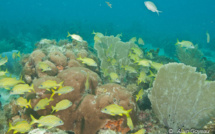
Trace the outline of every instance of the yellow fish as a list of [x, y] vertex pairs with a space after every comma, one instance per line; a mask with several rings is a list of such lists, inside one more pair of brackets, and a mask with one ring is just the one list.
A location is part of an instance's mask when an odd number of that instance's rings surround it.
[[127, 110], [126, 111], [123, 107], [116, 104], [111, 104], [107, 106], [103, 108], [102, 108], [101, 112], [104, 113], [114, 116], [117, 115], [123, 116], [123, 114], [127, 116], [129, 116], [129, 114], [132, 110], [133, 109]]
[[120, 83], [120, 80], [118, 74], [114, 73], [116, 72], [111, 72], [110, 75], [111, 80], [114, 82]]
[[9, 123], [9, 128], [7, 132], [7, 133], [12, 130], [14, 130], [13, 134], [14, 132], [14, 134], [19, 132], [20, 133], [25, 133], [30, 131], [31, 127], [31, 125], [26, 121], [19, 121], [21, 122], [17, 122], [13, 127], [11, 123]]
[[20, 50], [17, 54], [17, 52], [13, 52], [12, 57], [14, 59], [18, 57], [22, 57], [20, 55]]
[[21, 80], [17, 80], [16, 78], [6, 77], [8, 78], [4, 78], [0, 79], [0, 87], [2, 88], [6, 88], [4, 89], [11, 90], [9, 89], [16, 85], [20, 83], [25, 83], [25, 82]]
[[142, 128], [143, 129], [141, 129], [136, 132], [131, 134], [145, 134], [146, 130]]
[[139, 76], [138, 77], [138, 85], [142, 82], [146, 83], [144, 82], [146, 82], [146, 78], [147, 76], [145, 72], [143, 71], [141, 71]]
[[207, 43], [210, 43], [210, 35], [207, 31], [206, 33], [207, 39]]
[[47, 90], [51, 88], [57, 89], [55, 88], [59, 87], [62, 87], [63, 81], [61, 83], [57, 84], [57, 82], [52, 80], [48, 80], [44, 82], [37, 88], [43, 89], [47, 89]]
[[31, 101], [30, 99], [28, 103], [27, 101], [28, 100], [22, 97], [20, 97], [16, 100], [17, 104], [18, 106], [19, 104], [19, 106], [28, 108], [28, 105], [31, 109], [32, 108], [31, 105]]
[[3, 58], [1, 58], [0, 62], [0, 66], [1, 66], [8, 62], [8, 60], [7, 56]]
[[131, 48], [135, 54], [139, 56], [140, 57], [141, 57], [143, 53], [141, 49], [136, 47], [137, 48]]
[[52, 91], [54, 94], [57, 93], [59, 95], [68, 93], [74, 91], [74, 88], [70, 86], [63, 86], [65, 87], [61, 87], [56, 91], [52, 90]]
[[43, 72], [53, 70], [51, 68], [47, 63], [43, 62], [39, 62], [38, 65], [39, 69], [43, 70], [41, 71]]
[[151, 62], [151, 67], [157, 70], [158, 71], [163, 65], [163, 64], [155, 62]]
[[133, 37], [128, 41], [134, 43], [138, 40], [137, 39], [136, 37]]
[[112, 4], [111, 4], [108, 2], [106, 2], [109, 7], [112, 8]]
[[152, 61], [145, 59], [138, 61], [138, 65], [141, 65], [145, 67], [150, 67], [150, 66], [152, 62]]
[[33, 83], [30, 87], [28, 84], [19, 84], [15, 86], [14, 86], [10, 93], [11, 94], [24, 94], [26, 92], [31, 92], [32, 89], [35, 93], [33, 86]]
[[0, 76], [5, 76], [7, 72], [8, 74], [9, 72], [7, 70], [5, 71], [0, 71]]
[[50, 98], [51, 99], [46, 98], [42, 99], [35, 105], [34, 110], [35, 111], [42, 110], [40, 109], [45, 109], [46, 106], [49, 105], [49, 102], [55, 100], [52, 98], [54, 94], [52, 94]]
[[131, 57], [129, 58], [135, 62], [138, 62], [140, 59], [138, 55], [134, 54], [133, 54], [130, 52], [128, 56]]
[[57, 103], [55, 107], [53, 105], [52, 108], [52, 112], [51, 113], [55, 112], [54, 111], [58, 112], [56, 111], [64, 110], [71, 106], [72, 106], [72, 102], [66, 99], [63, 100]]
[[127, 65], [124, 67], [123, 65], [122, 68], [123, 68], [130, 73], [137, 73], [137, 71], [132, 67]]
[[63, 125], [64, 123], [61, 119], [53, 115], [41, 116], [38, 120], [36, 119], [31, 115], [30, 114], [32, 121], [30, 124], [31, 125], [37, 123], [39, 124], [38, 127], [47, 126], [48, 128], [48, 129], [59, 126]]
[[131, 131], [132, 130], [134, 129], [133, 123], [129, 114], [125, 116], [127, 116], [127, 124]]
[[83, 41], [82, 37], [76, 34], [70, 34], [69, 31], [67, 37], [72, 37], [70, 38], [78, 41], [81, 42]]
[[78, 59], [77, 57], [77, 60], [81, 60], [82, 62], [83, 63], [89, 65], [87, 66], [92, 66], [97, 67], [97, 63], [92, 59], [90, 58], [83, 58], [79, 57]]
[[93, 30], [92, 34], [94, 34], [94, 35], [99, 37], [100, 38], [104, 36], [102, 33], [98, 32], [96, 32]]
[[144, 45], [144, 42], [142, 38], [139, 38], [138, 41], [139, 46], [140, 45]]
[[192, 49], [195, 48], [192, 42], [188, 41], [184, 41], [184, 40], [180, 42], [177, 38], [177, 43], [174, 45], [180, 45], [180, 47], [188, 48]]
[[144, 93], [144, 91], [145, 90], [141, 89], [136, 96], [136, 103], [140, 98], [141, 100]]

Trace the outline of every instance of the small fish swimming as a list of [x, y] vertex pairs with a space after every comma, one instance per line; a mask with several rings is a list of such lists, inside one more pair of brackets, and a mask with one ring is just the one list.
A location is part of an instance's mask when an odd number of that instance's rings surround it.
[[4, 78], [0, 79], [0, 88], [4, 88], [8, 90], [11, 90], [9, 89], [16, 85], [20, 83], [25, 83], [25, 82], [21, 80], [17, 80], [16, 78], [6, 77], [8, 78]]
[[80, 42], [84, 42], [83, 41], [82, 37], [76, 34], [72, 34], [72, 36], [68, 31], [68, 33], [67, 37], [71, 37], [71, 38]]
[[55, 112], [54, 111], [58, 112], [56, 111], [64, 110], [71, 106], [72, 106], [72, 102], [66, 99], [62, 100], [61, 101], [57, 103], [55, 107], [53, 105], [52, 108], [52, 112], [51, 113]]
[[145, 59], [138, 61], [138, 65], [141, 65], [145, 67], [150, 67], [152, 62], [152, 61]]
[[112, 81], [118, 83], [120, 83], [121, 82], [117, 73], [113, 72], [112, 72], [109, 74]]
[[210, 43], [210, 35], [207, 31], [206, 33], [207, 39], [207, 43]]
[[142, 82], [146, 83], [146, 80], [147, 76], [145, 72], [143, 71], [141, 71], [139, 76], [138, 77], [138, 85]]
[[41, 116], [38, 120], [36, 119], [31, 115], [30, 114], [32, 121], [30, 124], [31, 125], [37, 123], [39, 124], [38, 127], [47, 126], [48, 128], [48, 129], [59, 126], [63, 125], [64, 123], [61, 119], [53, 115]]
[[145, 134], [146, 130], [142, 128], [143, 129], [141, 129], [136, 132], [131, 134]]
[[138, 40], [137, 39], [136, 37], [133, 37], [128, 41], [134, 43]]
[[183, 41], [180, 42], [177, 38], [177, 43], [174, 45], [180, 45], [180, 47], [188, 48], [192, 49], [195, 48], [192, 42], [188, 41], [181, 40]]
[[22, 57], [20, 55], [20, 50], [17, 54], [17, 52], [13, 52], [12, 55], [13, 60], [14, 59], [18, 57]]
[[127, 116], [129, 116], [129, 114], [132, 110], [133, 109], [127, 110], [126, 111], [123, 107], [116, 104], [111, 104], [107, 106], [103, 108], [102, 108], [101, 112], [104, 113], [114, 116], [117, 115], [123, 116], [123, 114]]
[[111, 4], [108, 2], [106, 2], [109, 7], [112, 8], [112, 4]]
[[31, 92], [32, 89], [35, 93], [33, 85], [33, 83], [30, 87], [28, 84], [19, 84], [15, 86], [14, 86], [10, 93], [11, 94], [23, 94], [27, 92]]
[[63, 81], [58, 84], [57, 83], [57, 82], [52, 80], [48, 80], [44, 82], [37, 88], [43, 89], [47, 89], [47, 90], [51, 88], [57, 89], [55, 88], [60, 87], [61, 87], [63, 83]]
[[92, 66], [97, 67], [97, 63], [92, 59], [90, 58], [83, 58], [79, 57], [78, 59], [77, 57], [77, 60], [81, 60], [82, 62], [83, 63], [89, 65], [87, 66]]
[[136, 96], [136, 103], [140, 98], [141, 100], [144, 93], [144, 91], [145, 90], [141, 89]]
[[130, 129], [131, 130], [135, 129], [134, 128], [132, 120], [129, 114], [126, 115], [127, 119], [126, 117], [127, 121], [127, 125]]
[[5, 57], [0, 59], [0, 66], [1, 66], [8, 62], [8, 60], [7, 56]]
[[131, 48], [135, 54], [139, 56], [140, 57], [141, 57], [143, 53], [141, 49], [137, 47], [133, 48], [135, 47]]
[[5, 71], [0, 71], [0, 78], [2, 76], [6, 76], [7, 73], [9, 73], [7, 70]]
[[39, 43], [40, 44], [42, 45], [47, 44], [53, 44], [53, 41], [49, 39], [41, 39]]
[[54, 100], [53, 98], [52, 98], [54, 94], [52, 94], [50, 98], [51, 99], [46, 98], [42, 99], [35, 105], [34, 110], [35, 111], [42, 110], [40, 109], [45, 109], [46, 106], [50, 104], [48, 103]]
[[52, 90], [52, 91], [54, 94], [57, 93], [59, 95], [68, 93], [74, 91], [74, 88], [70, 86], [62, 86], [64, 87], [60, 87], [57, 91]]
[[138, 62], [140, 60], [139, 56], [130, 52], [128, 56], [129, 56], [129, 58], [135, 62]]
[[126, 65], [125, 68], [123, 65], [122, 68], [123, 68], [130, 73], [137, 73], [136, 69], [130, 66]]
[[140, 45], [144, 45], [145, 44], [142, 38], [139, 38], [138, 41], [139, 46]]
[[43, 62], [39, 62], [38, 65], [39, 69], [43, 70], [41, 71], [43, 72], [53, 70], [51, 68], [47, 63]]
[[28, 108], [28, 107], [32, 108], [31, 105], [31, 101], [30, 99], [28, 103], [27, 101], [28, 100], [22, 97], [19, 97], [16, 101], [17, 105], [19, 105], [19, 106]]
[[19, 121], [21, 122], [17, 122], [13, 127], [11, 123], [9, 123], [9, 128], [7, 132], [7, 133], [12, 130], [14, 130], [13, 134], [14, 132], [14, 134], [19, 132], [20, 133], [25, 133], [30, 131], [31, 127], [31, 125], [26, 121]]
[[158, 71], [163, 65], [163, 64], [155, 62], [151, 62], [151, 67], [157, 70]]
[[158, 13], [163, 11], [159, 11], [154, 3], [150, 1], [145, 1], [144, 3], [148, 10], [152, 11], [153, 12], [157, 12], [158, 16], [160, 14]]

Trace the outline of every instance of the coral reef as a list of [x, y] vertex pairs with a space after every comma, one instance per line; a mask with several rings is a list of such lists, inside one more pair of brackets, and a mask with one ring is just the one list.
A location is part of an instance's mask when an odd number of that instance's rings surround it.
[[[131, 42], [122, 42], [120, 38], [112, 36], [103, 36], [103, 35], [99, 37], [99, 41], [97, 41], [95, 42], [94, 47], [97, 51], [98, 56], [101, 62], [100, 67], [100, 68], [104, 74], [104, 77], [107, 77], [107, 74], [111, 74], [109, 73], [114, 72], [121, 75], [119, 76], [121, 81], [124, 81], [126, 76], [126, 70], [120, 67], [128, 65], [131, 66], [136, 66], [136, 64], [134, 64], [128, 56], [131, 51], [131, 48], [138, 48], [138, 46]], [[114, 59], [114, 63], [113, 61]]]
[[214, 114], [213, 112], [215, 108], [214, 109], [215, 98], [214, 100], [215, 90], [215, 82], [206, 82], [206, 76], [207, 75], [195, 72], [196, 68], [185, 65], [181, 63], [170, 63], [165, 65], [159, 70], [155, 81], [154, 82], [151, 92], [148, 96], [152, 104], [152, 108], [160, 122], [167, 127], [173, 129], [173, 132], [177, 132], [178, 128], [189, 129], [193, 128], [197, 129], [202, 128], [210, 119]]
[[203, 54], [197, 47], [193, 49], [187, 49], [180, 47], [176, 47], [176, 50], [177, 56], [180, 62], [185, 63], [183, 64], [189, 65], [195, 67], [199, 68], [198, 69], [206, 67], [205, 66], [205, 61], [203, 57]]

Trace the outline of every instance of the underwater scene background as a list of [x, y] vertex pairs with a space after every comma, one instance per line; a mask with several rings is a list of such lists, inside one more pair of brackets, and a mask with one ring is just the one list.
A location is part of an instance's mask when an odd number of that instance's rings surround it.
[[134, 1], [128, 0], [111, 0], [107, 1], [101, 0], [65, 0], [61, 1], [55, 0], [34, 0], [30, 1], [22, 0], [1, 0], [0, 13], [0, 134], [24, 133], [29, 134], [124, 134], [167, 134], [174, 134], [215, 133], [215, 22], [215, 1], [180, 0], [182, 1], [158, 0], [148, 1], [138, 0]]

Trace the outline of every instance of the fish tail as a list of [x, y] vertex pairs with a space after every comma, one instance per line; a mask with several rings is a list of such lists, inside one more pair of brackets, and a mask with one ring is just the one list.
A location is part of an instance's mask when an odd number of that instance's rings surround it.
[[9, 128], [7, 132], [7, 133], [13, 129], [13, 127], [11, 123], [9, 121]]
[[29, 107], [32, 108], [31, 103], [31, 98], [28, 103]]
[[131, 109], [130, 109], [126, 111], [125, 115], [128, 117], [130, 117], [129, 113], [133, 110]]
[[32, 120], [30, 124], [31, 125], [37, 122], [37, 118], [36, 120], [33, 115], [30, 115], [30, 116]]
[[54, 100], [53, 97], [55, 94], [56, 93], [52, 93], [52, 95], [50, 97], [50, 101], [53, 101]]
[[179, 44], [179, 40], [177, 38], [177, 41], [175, 45], [178, 45]]
[[63, 87], [62, 86], [64, 82], [65, 81], [63, 81], [59, 83], [59, 87]]
[[54, 106], [50, 106], [52, 107], [52, 111], [51, 114], [55, 111]]
[[34, 84], [31, 84], [31, 89], [35, 92], [34, 88]]
[[92, 34], [96, 34], [94, 30], [93, 30]]
[[67, 37], [69, 37], [71, 35], [68, 31], [68, 33]]
[[17, 53], [17, 57], [22, 57], [20, 55], [20, 51]]
[[77, 60], [82, 60], [81, 55], [78, 59], [77, 57]]
[[163, 12], [158, 10], [156, 11], [159, 17], [159, 13]]

